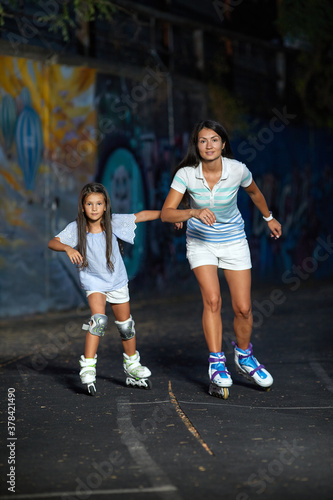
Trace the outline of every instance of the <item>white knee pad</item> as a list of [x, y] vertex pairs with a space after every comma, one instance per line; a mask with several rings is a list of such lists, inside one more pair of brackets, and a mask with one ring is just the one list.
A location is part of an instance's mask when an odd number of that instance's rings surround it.
[[116, 321], [115, 322], [116, 325], [120, 334], [121, 339], [124, 340], [128, 340], [132, 339], [135, 335], [135, 325], [134, 321], [131, 315], [128, 320], [122, 322]]
[[82, 325], [82, 329], [87, 330], [92, 334], [100, 337], [104, 336], [107, 324], [107, 316], [102, 314], [94, 314], [91, 318], [89, 323], [88, 324], [84, 324]]

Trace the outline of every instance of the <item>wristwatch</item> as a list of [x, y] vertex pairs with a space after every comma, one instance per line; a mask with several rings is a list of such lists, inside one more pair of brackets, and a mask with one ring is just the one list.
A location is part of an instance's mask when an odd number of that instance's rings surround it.
[[270, 215], [268, 217], [264, 217], [263, 215], [263, 219], [267, 222], [271, 221], [274, 217], [273, 216], [271, 211], [270, 210]]

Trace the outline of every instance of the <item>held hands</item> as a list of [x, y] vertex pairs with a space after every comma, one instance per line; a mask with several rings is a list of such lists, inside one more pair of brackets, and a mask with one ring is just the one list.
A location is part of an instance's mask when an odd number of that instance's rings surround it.
[[269, 228], [271, 232], [271, 237], [275, 239], [277, 239], [281, 236], [282, 232], [281, 225], [277, 220], [273, 218], [273, 219], [268, 222], [267, 223]]
[[81, 255], [77, 250], [71, 247], [69, 247], [65, 249], [66, 253], [73, 264], [82, 264], [83, 260], [82, 256]]

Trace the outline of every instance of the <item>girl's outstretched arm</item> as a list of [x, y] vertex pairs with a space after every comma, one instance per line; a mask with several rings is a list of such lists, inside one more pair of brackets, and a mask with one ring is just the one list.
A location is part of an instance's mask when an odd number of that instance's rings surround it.
[[158, 210], [144, 210], [134, 214], [136, 218], [135, 222], [137, 223], [142, 222], [148, 221], [155, 220], [159, 219], [160, 217], [161, 212]]
[[66, 252], [69, 258], [73, 264], [82, 264], [83, 260], [81, 254], [75, 249], [68, 245], [62, 243], [58, 237], [55, 237], [49, 241], [48, 248], [55, 251], [62, 252]]

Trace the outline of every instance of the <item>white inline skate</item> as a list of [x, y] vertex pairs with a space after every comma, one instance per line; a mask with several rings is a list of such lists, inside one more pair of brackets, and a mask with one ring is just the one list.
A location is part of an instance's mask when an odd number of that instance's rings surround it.
[[234, 348], [234, 358], [236, 367], [236, 371], [247, 379], [253, 382], [264, 389], [268, 391], [273, 383], [273, 378], [269, 372], [265, 369], [264, 365], [260, 364], [257, 359], [253, 355], [253, 347], [250, 342], [248, 349], [244, 350], [240, 349], [237, 344], [233, 342]]
[[85, 358], [83, 354], [79, 361], [81, 369], [79, 373], [81, 380], [81, 382], [87, 386], [88, 393], [93, 396], [96, 394], [96, 385], [95, 387], [96, 379], [96, 373], [97, 355], [93, 358]]
[[229, 372], [226, 367], [226, 360], [225, 356], [223, 352], [219, 352], [215, 353], [210, 353], [209, 358], [209, 367], [208, 371], [209, 377], [211, 382], [209, 388], [209, 394], [213, 396], [218, 397], [223, 399], [227, 399], [229, 395], [229, 388], [233, 383], [232, 379]]
[[123, 366], [125, 374], [127, 375], [126, 380], [126, 386], [133, 386], [146, 389], [152, 389], [152, 382], [148, 379], [151, 375], [151, 371], [146, 367], [140, 364], [140, 356], [138, 350], [133, 356], [127, 356], [124, 352], [123, 357]]

